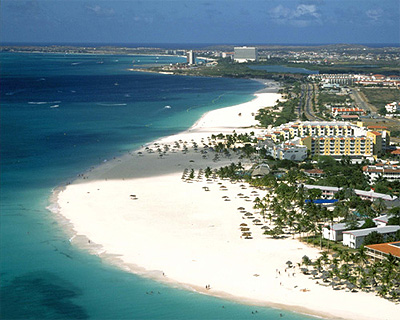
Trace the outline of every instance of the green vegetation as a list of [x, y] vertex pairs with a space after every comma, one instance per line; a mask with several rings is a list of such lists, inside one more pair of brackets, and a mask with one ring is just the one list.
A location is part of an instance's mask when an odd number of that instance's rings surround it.
[[[288, 84], [279, 92], [288, 99], [285, 101], [278, 101], [276, 105], [272, 108], [261, 109], [257, 115], [256, 115], [255, 119], [259, 121], [261, 127], [267, 127], [270, 125], [278, 126], [282, 124], [287, 123], [296, 119], [297, 117], [295, 110], [299, 105], [300, 101], [301, 83], [300, 81], [296, 81], [290, 85]], [[275, 111], [280, 109], [281, 107], [282, 111]]]
[[270, 125], [278, 126], [282, 124], [287, 123], [296, 119], [296, 115], [295, 110], [299, 103], [299, 98], [295, 98], [283, 102], [279, 101], [274, 108], [282, 108], [282, 111], [278, 113], [274, 113], [271, 109], [261, 109], [257, 115], [256, 115], [255, 119], [259, 121], [262, 127], [266, 127]]
[[346, 102], [350, 102], [353, 100], [347, 95], [337, 95], [336, 93], [320, 92], [318, 96], [318, 100], [319, 104], [324, 105], [328, 104], [331, 105], [336, 105], [345, 104]]
[[[267, 79], [271, 79], [290, 83], [295, 81], [297, 79], [305, 77], [304, 75], [296, 74], [287, 74], [271, 73], [264, 70], [257, 70], [249, 68], [250, 64], [244, 63], [235, 63], [230, 59], [226, 58], [218, 59], [218, 65], [212, 66], [199, 65], [193, 68], [189, 68], [175, 69], [171, 70], [174, 74], [198, 76], [218, 77], [241, 78]], [[154, 67], [149, 69], [158, 72], [163, 71], [162, 67]]]
[[318, 258], [313, 261], [306, 256], [303, 256], [301, 265], [305, 266], [300, 270], [307, 275], [311, 275], [313, 279], [318, 279], [327, 285], [331, 286], [336, 290], [349, 290], [354, 293], [360, 290], [368, 292], [374, 292], [378, 295], [394, 302], [399, 302], [400, 298], [399, 290], [400, 278], [400, 273], [399, 262], [394, 256], [390, 255], [380, 261], [378, 260], [371, 262], [368, 261], [368, 257], [366, 253], [366, 249], [362, 247], [357, 250], [351, 250], [334, 246], [336, 253], [330, 257], [328, 252], [324, 251]]
[[369, 184], [365, 176], [362, 171], [363, 163], [359, 164], [351, 164], [350, 158], [345, 157], [340, 161], [336, 161], [333, 157], [327, 156], [317, 156], [313, 159], [317, 161], [316, 167], [325, 171], [325, 176], [319, 179], [317, 179], [316, 184], [328, 186], [341, 187], [346, 187], [356, 189], [369, 190]]
[[[369, 103], [373, 105], [379, 109], [383, 108], [386, 104], [396, 101], [400, 101], [400, 90], [395, 88], [360, 88], [362, 93], [365, 95], [369, 102]], [[386, 110], [383, 112], [386, 113]]]

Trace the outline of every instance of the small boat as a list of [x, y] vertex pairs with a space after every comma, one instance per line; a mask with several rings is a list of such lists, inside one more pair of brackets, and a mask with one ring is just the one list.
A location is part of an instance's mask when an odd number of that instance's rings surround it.
[[55, 105], [50, 106], [50, 108], [57, 108], [61, 106], [57, 104]]

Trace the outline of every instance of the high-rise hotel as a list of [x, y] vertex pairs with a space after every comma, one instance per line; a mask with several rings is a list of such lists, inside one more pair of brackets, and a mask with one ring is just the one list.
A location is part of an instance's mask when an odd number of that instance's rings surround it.
[[195, 59], [195, 52], [194, 54], [193, 50], [189, 50], [188, 52], [187, 50], [187, 61], [188, 65], [194, 65], [196, 64]]
[[243, 46], [245, 47], [235, 47], [234, 50], [234, 61], [241, 63], [251, 61], [257, 61], [258, 59], [258, 55], [257, 48], [253, 47], [249, 47]]

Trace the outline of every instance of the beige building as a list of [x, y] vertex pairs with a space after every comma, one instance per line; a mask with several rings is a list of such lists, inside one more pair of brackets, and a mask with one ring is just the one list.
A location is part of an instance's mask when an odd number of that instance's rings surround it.
[[370, 137], [360, 136], [362, 137], [349, 136], [345, 137], [341, 136], [307, 136], [309, 137], [302, 138], [300, 143], [306, 146], [309, 151], [311, 152], [311, 156], [318, 155], [326, 155], [336, 157], [340, 157], [344, 155], [352, 157], [372, 157], [374, 148], [373, 139]]

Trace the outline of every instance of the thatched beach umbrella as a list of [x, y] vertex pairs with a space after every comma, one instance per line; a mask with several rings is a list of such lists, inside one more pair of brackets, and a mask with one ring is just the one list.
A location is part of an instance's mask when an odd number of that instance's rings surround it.
[[309, 272], [308, 268], [302, 268], [300, 269], [302, 273], [307, 274]]
[[271, 229], [267, 226], [265, 224], [262, 228], [261, 226], [261, 229], [267, 230]]
[[251, 232], [244, 232], [243, 231], [242, 236], [246, 236], [244, 237], [248, 236], [251, 236]]
[[237, 210], [245, 210], [245, 208], [243, 207], [238, 207]]
[[227, 196], [223, 196], [221, 197], [225, 199], [226, 198], [230, 198]]
[[244, 214], [246, 215], [244, 216], [252, 216], [254, 215], [249, 212], [248, 212]]
[[252, 221], [255, 223], [258, 223], [262, 221], [258, 219], [256, 219]]
[[245, 223], [241, 223], [240, 226], [247, 226], [247, 224]]
[[242, 227], [241, 230], [242, 232], [249, 231], [250, 231], [250, 228]]

